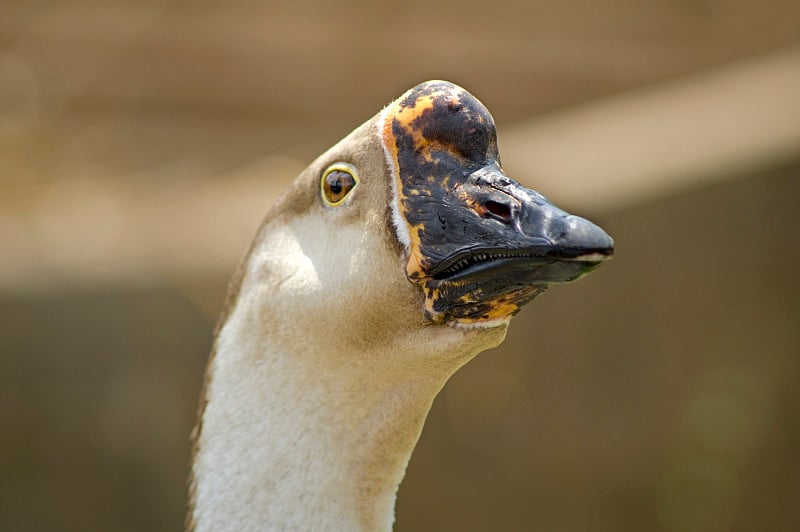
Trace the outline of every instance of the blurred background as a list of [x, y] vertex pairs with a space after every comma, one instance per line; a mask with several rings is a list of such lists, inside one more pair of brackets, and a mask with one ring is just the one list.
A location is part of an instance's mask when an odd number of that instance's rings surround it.
[[708, 531], [795, 530], [800, 516], [800, 285], [794, 278], [800, 252], [800, 4], [793, 0], [686, 0], [385, 2], [96, 0], [4, 0], [0, 9], [0, 530], [179, 530], [184, 516], [190, 432], [213, 328], [230, 276], [267, 209], [308, 162], [409, 87], [428, 78], [450, 79], [473, 91], [495, 114], [504, 166], [511, 176], [603, 226], [617, 241], [617, 258], [578, 284], [553, 288], [516, 317], [505, 345], [479, 356], [453, 378], [435, 404], [399, 494], [396, 530]]

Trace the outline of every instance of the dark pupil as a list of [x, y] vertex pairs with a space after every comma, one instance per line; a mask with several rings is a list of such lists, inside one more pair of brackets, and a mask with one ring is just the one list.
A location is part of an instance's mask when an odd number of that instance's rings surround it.
[[332, 174], [328, 179], [330, 191], [334, 194], [338, 195], [343, 189], [342, 185], [341, 180], [338, 175]]
[[349, 173], [341, 171], [333, 171], [326, 177], [327, 193], [329, 193], [331, 201], [337, 201], [343, 197], [354, 185], [353, 177]]

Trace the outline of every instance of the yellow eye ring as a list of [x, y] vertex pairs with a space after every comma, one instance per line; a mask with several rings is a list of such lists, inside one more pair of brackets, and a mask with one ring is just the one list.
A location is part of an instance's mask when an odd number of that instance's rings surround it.
[[357, 174], [355, 168], [349, 164], [340, 162], [329, 166], [323, 173], [321, 177], [320, 184], [321, 197], [326, 204], [330, 206], [339, 206], [344, 202], [350, 192], [357, 186], [358, 182]]

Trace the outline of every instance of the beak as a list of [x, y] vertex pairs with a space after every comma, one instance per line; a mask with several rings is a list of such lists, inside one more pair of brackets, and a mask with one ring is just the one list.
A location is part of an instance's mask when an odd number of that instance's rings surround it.
[[[524, 187], [504, 174], [495, 164], [474, 172], [453, 193], [453, 201], [448, 202], [450, 208], [446, 214], [438, 213], [437, 218], [452, 219], [451, 227], [461, 225], [460, 237], [461, 245], [456, 247], [452, 236], [446, 246], [430, 246], [428, 250], [429, 264], [428, 276], [448, 280], [494, 275], [503, 270], [553, 265], [539, 272], [537, 280], [547, 283], [571, 282], [612, 256], [614, 247], [613, 239], [603, 230], [592, 222], [558, 208], [540, 193]], [[435, 238], [425, 239], [432, 243]]]
[[450, 83], [435, 81], [415, 86], [383, 111], [381, 133], [388, 161], [393, 169], [393, 215], [399, 238], [407, 248], [406, 275], [410, 281], [421, 286], [425, 295], [424, 313], [434, 323], [487, 324], [504, 323], [525, 304], [543, 292], [549, 284], [574, 281], [595, 268], [613, 254], [614, 242], [602, 229], [589, 221], [561, 210], [539, 193], [524, 187], [504, 174], [500, 166], [493, 119], [486, 108], [468, 92]]

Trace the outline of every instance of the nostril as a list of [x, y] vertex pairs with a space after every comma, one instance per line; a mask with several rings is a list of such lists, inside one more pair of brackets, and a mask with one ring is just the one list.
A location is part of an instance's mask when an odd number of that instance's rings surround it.
[[511, 220], [512, 214], [510, 206], [506, 204], [490, 200], [484, 204], [485, 209], [496, 217], [504, 221], [508, 221]]

